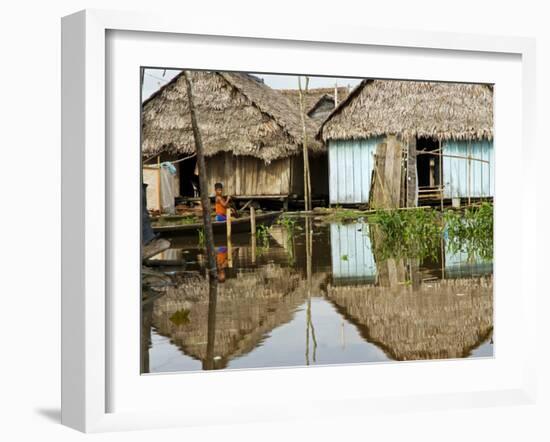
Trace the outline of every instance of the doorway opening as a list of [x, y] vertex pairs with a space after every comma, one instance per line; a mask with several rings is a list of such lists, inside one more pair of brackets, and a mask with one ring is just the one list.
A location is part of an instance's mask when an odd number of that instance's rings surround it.
[[426, 189], [440, 187], [440, 158], [438, 153], [439, 145], [437, 139], [420, 137], [417, 140], [417, 171], [418, 185], [419, 189]]
[[197, 165], [197, 161], [196, 157], [192, 157], [180, 162], [179, 164], [179, 168], [180, 195], [183, 197], [195, 198], [199, 196], [199, 181], [198, 176], [196, 173]]

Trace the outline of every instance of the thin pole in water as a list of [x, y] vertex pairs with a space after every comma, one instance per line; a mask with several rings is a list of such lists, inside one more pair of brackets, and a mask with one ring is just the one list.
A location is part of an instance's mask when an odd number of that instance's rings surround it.
[[231, 237], [232, 231], [231, 233], [232, 221], [232, 212], [231, 208], [228, 208], [227, 211], [226, 216], [227, 238], [227, 249], [228, 263], [228, 267], [231, 268], [233, 267], [232, 256], [232, 246]]

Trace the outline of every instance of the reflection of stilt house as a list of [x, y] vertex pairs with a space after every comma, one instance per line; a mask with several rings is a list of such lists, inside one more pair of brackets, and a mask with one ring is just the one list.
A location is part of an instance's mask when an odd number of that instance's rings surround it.
[[[331, 114], [322, 125], [318, 135], [328, 145], [329, 159], [329, 191], [331, 204], [349, 204], [368, 203], [371, 196], [371, 182], [384, 181], [385, 192], [389, 193], [390, 206], [412, 206], [423, 199], [492, 197], [494, 193], [493, 110], [493, 88], [487, 85], [383, 80], [363, 80]], [[373, 175], [376, 151], [377, 173]]]
[[492, 277], [482, 278], [444, 280], [422, 284], [418, 289], [402, 286], [398, 288], [374, 287], [348, 287], [328, 286], [327, 296], [337, 307], [340, 313], [357, 326], [364, 338], [378, 345], [394, 360], [417, 360], [467, 357], [476, 348], [491, 337], [493, 326], [493, 288]]
[[[255, 199], [269, 198], [281, 200], [301, 196], [303, 192], [302, 126], [299, 108], [281, 93], [270, 88], [257, 78], [247, 74], [219, 72], [190, 72], [198, 123], [207, 159], [208, 187], [213, 195], [214, 182], [223, 182], [226, 193], [240, 198]], [[196, 177], [195, 172], [194, 144], [184, 77], [180, 74], [143, 103], [142, 120], [142, 153], [145, 158], [154, 158], [156, 154], [162, 154], [164, 159], [178, 160], [192, 156], [178, 164], [179, 195], [192, 197], [196, 195], [191, 184]], [[306, 119], [306, 129], [309, 134], [309, 147], [312, 155], [322, 154], [323, 146], [314, 139], [316, 128], [312, 120]], [[318, 177], [327, 182], [327, 171], [314, 160], [310, 163], [312, 177]]]
[[166, 294], [155, 302], [152, 317], [152, 324], [159, 334], [167, 337], [187, 355], [201, 361], [204, 368], [225, 368], [230, 360], [247, 354], [256, 348], [273, 329], [292, 320], [297, 307], [305, 301], [306, 293], [301, 276], [289, 268], [285, 268], [275, 265], [268, 265], [253, 273], [242, 273], [218, 286], [217, 300], [215, 305], [209, 304], [208, 283], [202, 276], [188, 277], [176, 287], [167, 289]]

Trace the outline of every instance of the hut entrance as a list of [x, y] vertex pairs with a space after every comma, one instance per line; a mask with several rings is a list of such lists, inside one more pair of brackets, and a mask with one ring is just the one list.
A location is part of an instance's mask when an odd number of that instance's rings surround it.
[[427, 138], [417, 138], [417, 166], [418, 188], [434, 188], [440, 186], [439, 159], [438, 151], [439, 145], [437, 139]]
[[198, 175], [196, 175], [196, 170], [197, 162], [196, 157], [192, 157], [180, 162], [179, 164], [179, 168], [180, 195], [183, 197], [191, 197], [191, 198], [199, 196], [199, 192]]

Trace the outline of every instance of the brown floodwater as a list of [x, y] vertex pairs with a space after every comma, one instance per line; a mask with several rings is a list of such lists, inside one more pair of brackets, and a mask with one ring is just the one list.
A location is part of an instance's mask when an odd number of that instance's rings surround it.
[[381, 253], [373, 245], [375, 234], [373, 226], [363, 222], [326, 224], [314, 219], [297, 218], [294, 228], [278, 225], [253, 237], [249, 234], [234, 235], [230, 245], [223, 239], [216, 241], [217, 263], [221, 274], [215, 299], [210, 296], [205, 269], [206, 257], [197, 237], [172, 240], [172, 248], [154, 258], [186, 263], [178, 266], [153, 268], [164, 274], [162, 278], [144, 277], [142, 299], [142, 373], [151, 373], [223, 369], [258, 368], [457, 358], [493, 357], [493, 292], [492, 263], [462, 251], [450, 250], [442, 238], [440, 251], [427, 257], [404, 258]]

